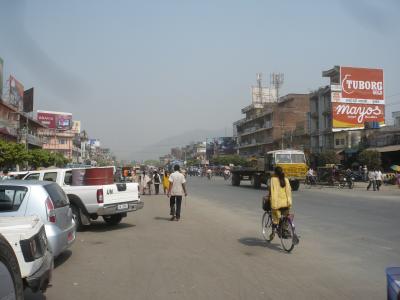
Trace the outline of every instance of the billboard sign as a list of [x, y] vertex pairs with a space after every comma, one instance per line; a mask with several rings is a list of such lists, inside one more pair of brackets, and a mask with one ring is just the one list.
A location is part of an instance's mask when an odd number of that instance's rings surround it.
[[28, 113], [33, 111], [33, 107], [34, 89], [32, 88], [25, 91], [24, 90], [23, 101], [23, 112], [27, 112]]
[[383, 69], [356, 68], [352, 67], [340, 67], [340, 85], [331, 85], [331, 91], [332, 113], [332, 125], [334, 130], [357, 129], [364, 128], [365, 123], [374, 122], [384, 125], [385, 121], [385, 111], [384, 88]]
[[345, 103], [337, 103], [332, 103], [333, 128], [363, 128], [366, 122], [378, 122], [379, 124], [383, 124], [385, 120], [385, 109], [384, 105], [376, 104], [367, 104]]
[[72, 124], [73, 124], [72, 126], [72, 130], [77, 133], [80, 133], [81, 131], [81, 121], [74, 120]]
[[49, 128], [51, 129], [64, 130], [68, 130], [72, 128], [72, 114], [70, 113], [59, 112], [43, 111], [38, 111], [37, 117], [38, 121], [45, 125]]
[[1, 57], [0, 58], [0, 97], [2, 100], [3, 84], [3, 75], [4, 63]]
[[22, 111], [23, 109], [24, 86], [17, 80], [12, 76], [11, 75], [9, 80], [10, 88], [9, 102], [12, 106], [16, 107], [18, 111]]

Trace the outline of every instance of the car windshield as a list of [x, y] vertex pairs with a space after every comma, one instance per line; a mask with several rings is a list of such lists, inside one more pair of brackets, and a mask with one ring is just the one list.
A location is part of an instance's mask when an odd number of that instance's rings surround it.
[[276, 160], [275, 158], [276, 163], [291, 163], [291, 155], [289, 154], [276, 154]]
[[26, 194], [28, 190], [26, 187], [14, 186], [0, 186], [0, 212], [13, 211], [17, 211], [23, 201]]
[[304, 154], [292, 154], [292, 163], [305, 163], [305, 159]]

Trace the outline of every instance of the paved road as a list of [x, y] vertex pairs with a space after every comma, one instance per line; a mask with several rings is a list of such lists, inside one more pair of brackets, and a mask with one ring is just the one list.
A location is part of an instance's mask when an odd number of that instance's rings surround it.
[[[209, 182], [206, 178], [190, 178], [189, 183], [190, 196], [183, 208], [183, 219], [179, 222], [168, 222], [168, 199], [163, 196], [144, 196], [145, 208], [125, 219], [120, 226], [111, 228], [98, 221], [87, 230], [79, 234], [73, 248], [56, 261], [53, 284], [46, 294], [47, 299], [272, 299], [385, 299], [385, 280], [384, 267], [391, 265], [400, 265], [400, 200], [397, 191], [367, 192], [363, 189], [341, 190], [330, 188], [303, 190], [295, 193], [295, 221], [301, 238], [299, 246], [290, 254], [283, 253], [278, 240], [268, 244], [262, 240], [260, 233], [261, 206], [260, 201], [263, 191], [255, 190], [247, 186], [233, 187], [219, 177]], [[39, 294], [27, 299], [44, 299]]]

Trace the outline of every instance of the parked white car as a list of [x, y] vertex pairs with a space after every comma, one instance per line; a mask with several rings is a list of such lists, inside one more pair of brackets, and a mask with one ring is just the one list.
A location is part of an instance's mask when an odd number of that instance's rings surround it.
[[28, 217], [4, 217], [0, 218], [0, 299], [23, 299], [23, 289], [29, 287], [34, 292], [40, 290], [44, 292], [50, 283], [53, 269], [53, 257], [51, 253], [48, 249], [48, 243], [43, 223], [41, 222], [40, 218], [33, 216]]
[[34, 215], [40, 217], [45, 226], [47, 238], [49, 242], [49, 247], [55, 258], [72, 245], [75, 240], [76, 232], [75, 224], [67, 196], [57, 183], [40, 181], [7, 180], [0, 182], [0, 217], [7, 216], [27, 216]]
[[128, 212], [136, 211], [143, 208], [144, 204], [140, 197], [138, 183], [118, 183], [103, 185], [94, 185], [72, 186], [72, 169], [47, 169], [49, 170], [31, 171], [24, 177], [24, 180], [34, 180], [53, 181], [60, 185], [61, 187], [68, 196], [78, 231], [85, 225], [90, 225], [90, 220], [96, 220], [100, 215], [104, 220], [108, 225], [114, 225], [119, 224], [123, 217], [126, 217]]

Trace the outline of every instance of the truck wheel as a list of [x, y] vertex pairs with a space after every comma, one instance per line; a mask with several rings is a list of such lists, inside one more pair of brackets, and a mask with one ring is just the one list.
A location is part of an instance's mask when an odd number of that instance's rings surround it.
[[240, 177], [239, 175], [234, 173], [233, 175], [232, 173], [232, 177], [231, 181], [233, 186], [239, 186], [240, 184]]
[[291, 187], [293, 191], [297, 191], [299, 189], [300, 185], [300, 184], [299, 180], [291, 180], [290, 183]]
[[115, 215], [111, 215], [103, 216], [103, 218], [106, 223], [106, 224], [111, 226], [116, 225], [120, 223], [122, 219], [122, 214], [113, 214]]
[[0, 235], [0, 278], [3, 278], [0, 282], [0, 299], [12, 299], [21, 300], [24, 298], [23, 287], [19, 265], [16, 257], [14, 251], [5, 239]]
[[76, 227], [76, 231], [82, 231], [84, 226], [83, 225], [81, 218], [81, 212], [80, 208], [75, 205], [72, 205], [71, 203], [71, 208], [73, 216], [74, 222], [75, 220]]
[[256, 175], [254, 175], [253, 177], [252, 175], [251, 182], [252, 186], [256, 189], [259, 189], [261, 187], [261, 183], [260, 176]]

